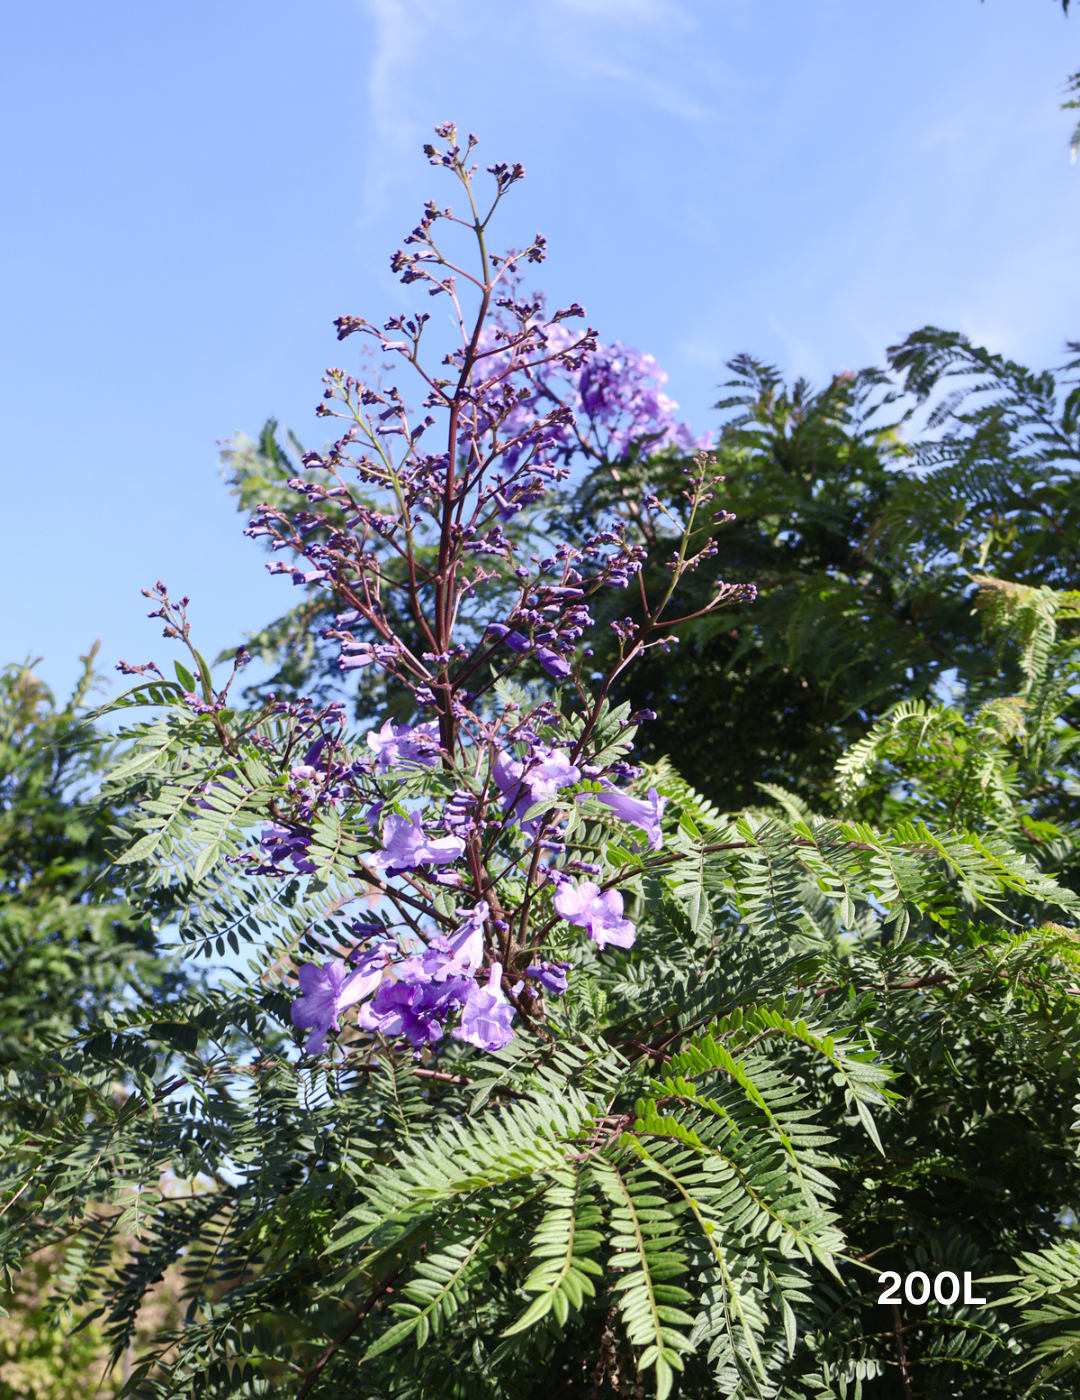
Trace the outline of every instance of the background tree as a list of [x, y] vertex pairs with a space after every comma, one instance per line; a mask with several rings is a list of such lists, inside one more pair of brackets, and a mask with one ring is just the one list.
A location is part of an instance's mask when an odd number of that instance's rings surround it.
[[59, 1043], [106, 1010], [170, 984], [165, 963], [156, 955], [155, 934], [146, 912], [136, 912], [125, 899], [107, 850], [116, 813], [98, 803], [96, 789], [114, 757], [107, 741], [85, 728], [86, 700], [95, 682], [96, 645], [83, 660], [84, 674], [66, 704], [59, 705], [28, 663], [8, 665], [0, 674], [0, 1060], [14, 1064], [32, 1047]]
[[[891, 380], [877, 370], [839, 376], [821, 392], [801, 381], [786, 389], [775, 370], [744, 356], [731, 362], [738, 375], [718, 407], [733, 412], [715, 452], [716, 473], [737, 520], [710, 525], [718, 553], [679, 601], [687, 611], [718, 579], [758, 578], [760, 593], [752, 608], [685, 626], [677, 656], [648, 661], [627, 680], [619, 696], [662, 715], [645, 740], [651, 754], [667, 753], [685, 777], [725, 808], [754, 801], [758, 782], [780, 783], [820, 810], [835, 810], [830, 774], [840, 755], [895, 703], [932, 696], [940, 686], [959, 686], [972, 701], [1015, 694], [1022, 680], [1017, 647], [1008, 641], [988, 648], [975, 605], [978, 575], [989, 573], [1024, 585], [1076, 586], [1079, 449], [1075, 360], [1058, 372], [1036, 373], [972, 345], [962, 336], [926, 327], [890, 352]], [[598, 467], [584, 484], [569, 512], [571, 522], [619, 505], [607, 472]], [[658, 489], [670, 502], [678, 489], [674, 463]], [[717, 742], [701, 744], [700, 714]]]
[[[150, 910], [136, 911], [125, 897], [109, 854], [118, 813], [100, 800], [100, 781], [114, 761], [114, 745], [86, 725], [87, 701], [99, 679], [93, 670], [97, 644], [83, 660], [84, 672], [68, 701], [59, 705], [28, 662], [6, 666], [0, 674], [0, 1067], [12, 1071], [46, 1047], [61, 1045], [101, 1015], [175, 992], [182, 977], [158, 952]], [[110, 1350], [87, 1305], [56, 1309], [55, 1285], [74, 1260], [63, 1233], [30, 1256], [0, 1297], [9, 1315], [0, 1319], [0, 1400], [72, 1400], [92, 1384], [108, 1395], [119, 1394], [126, 1380], [123, 1361], [110, 1375]], [[140, 1319], [145, 1342], [166, 1319], [178, 1320], [168, 1287]], [[121, 1083], [113, 1086], [121, 1101], [127, 1096]]]
[[[698, 525], [694, 548], [714, 542], [716, 554], [682, 585], [679, 608], [693, 614], [722, 579], [759, 588], [753, 607], [684, 624], [677, 653], [648, 658], [616, 684], [618, 697], [661, 716], [641, 738], [648, 756], [666, 755], [692, 784], [727, 811], [757, 800], [760, 782], [780, 783], [825, 810], [836, 761], [890, 705], [955, 684], [976, 699], [1015, 693], [1021, 681], [1017, 650], [1007, 641], [989, 650], [974, 607], [975, 575], [986, 573], [1028, 585], [1076, 586], [1080, 520], [1075, 468], [1080, 461], [1075, 360], [1058, 371], [1032, 372], [955, 334], [925, 327], [890, 352], [890, 370], [839, 375], [821, 391], [801, 380], [787, 387], [776, 370], [745, 355], [735, 359], [720, 409], [728, 416], [712, 458], [717, 489], [734, 518]], [[670, 443], [651, 451], [671, 422], [646, 411], [632, 418], [613, 448], [585, 425], [571, 488], [535, 525], [539, 533], [571, 538], [618, 514], [652, 552], [648, 580], [656, 584], [674, 529], [661, 510], [679, 502], [685, 461]], [[279, 669], [267, 688], [336, 689], [343, 678], [318, 651], [318, 625], [330, 615], [324, 594], [310, 587], [301, 606], [252, 640]], [[242, 505], [285, 492], [300, 463], [287, 458], [268, 424], [258, 445], [240, 441], [229, 450], [228, 466]], [[599, 618], [608, 625], [637, 606], [633, 595], [614, 597]], [[609, 630], [595, 644], [601, 666], [615, 645]], [[548, 390], [577, 403], [583, 395], [557, 383]], [[364, 705], [378, 698], [365, 672]], [[657, 506], [640, 504], [653, 490]]]

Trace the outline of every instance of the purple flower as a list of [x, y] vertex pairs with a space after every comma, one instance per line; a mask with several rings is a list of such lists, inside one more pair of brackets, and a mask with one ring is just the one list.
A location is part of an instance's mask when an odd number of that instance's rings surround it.
[[542, 960], [539, 964], [533, 965], [525, 970], [525, 976], [535, 978], [545, 990], [554, 995], [561, 995], [566, 992], [568, 983], [567, 974], [570, 963], [549, 963]]
[[580, 779], [580, 771], [570, 760], [566, 751], [559, 749], [553, 750], [543, 744], [535, 744], [528, 759], [519, 760], [500, 753], [494, 764], [493, 775], [497, 784], [505, 794], [520, 785], [527, 789], [533, 802], [554, 797], [559, 789], [571, 785]]
[[433, 997], [427, 987], [393, 981], [380, 988], [374, 999], [362, 1008], [358, 1016], [358, 1026], [391, 1037], [403, 1036], [415, 1047], [435, 1042], [442, 1037], [443, 1031], [441, 998]]
[[489, 915], [489, 906], [486, 901], [482, 901], [467, 915], [465, 920], [447, 946], [452, 957], [448, 967], [461, 972], [472, 972], [478, 969], [483, 959], [484, 944], [483, 939], [483, 926]]
[[281, 863], [290, 857], [294, 869], [299, 873], [315, 873], [316, 866], [305, 857], [310, 844], [310, 836], [294, 833], [276, 823], [264, 828], [260, 838], [260, 846], [264, 854], [264, 863], [259, 866], [255, 873], [281, 873]]
[[549, 749], [546, 745], [538, 744], [533, 747], [533, 756], [524, 775], [524, 782], [534, 802], [556, 797], [557, 791], [580, 781], [580, 769], [570, 761], [568, 753], [561, 749]]
[[[563, 679], [571, 674], [571, 664], [566, 658], [547, 646], [536, 646], [535, 654], [542, 667], [554, 678]], [[534, 649], [528, 637], [517, 631], [513, 631], [503, 624], [491, 624], [487, 629], [487, 636], [497, 638], [517, 653], [527, 653]]]
[[516, 759], [501, 751], [495, 761], [492, 772], [496, 783], [504, 794], [520, 783], [526, 767], [525, 761]]
[[357, 1019], [359, 1026], [391, 1037], [402, 1036], [416, 1048], [443, 1038], [445, 1016], [466, 998], [471, 979], [459, 978], [441, 984], [398, 981], [384, 981], [373, 999], [362, 1008]]
[[528, 638], [519, 632], [501, 624], [491, 624], [487, 629], [488, 634], [498, 639], [517, 653], [522, 653], [530, 650], [530, 643]]
[[342, 650], [337, 663], [339, 669], [346, 671], [353, 669], [364, 668], [376, 662], [388, 665], [392, 664], [396, 657], [396, 646], [392, 644], [374, 644], [363, 642], [343, 641]]
[[[667, 377], [653, 356], [617, 342], [596, 347], [576, 368], [556, 360], [531, 369], [528, 376], [537, 392], [521, 400], [505, 421], [503, 431], [509, 436], [520, 436], [520, 442], [503, 456], [509, 469], [530, 446], [537, 414], [556, 400], [570, 408], [577, 422], [547, 425], [548, 439], [567, 462], [578, 449], [582, 434], [611, 462], [637, 451], [649, 454], [672, 448], [684, 454], [709, 449], [711, 436], [695, 437], [688, 425], [674, 417], [678, 406], [663, 390]], [[548, 353], [569, 349], [578, 336], [566, 326], [549, 323], [543, 330]], [[497, 354], [499, 342], [494, 328], [485, 328], [480, 343], [504, 372], [510, 368], [511, 356]]]
[[515, 759], [501, 752], [493, 765], [492, 775], [504, 798], [504, 806], [508, 811], [512, 808], [523, 829], [530, 834], [535, 834], [536, 821], [525, 821], [525, 814], [537, 803], [553, 800], [561, 789], [580, 781], [581, 770], [571, 762], [566, 751], [538, 743], [532, 746], [531, 755], [525, 760]]
[[589, 794], [612, 809], [619, 818], [629, 824], [640, 828], [647, 834], [648, 849], [655, 850], [662, 842], [661, 819], [667, 799], [659, 796], [655, 788], [650, 788], [647, 800], [638, 799], [618, 790]]
[[320, 765], [320, 760], [326, 744], [326, 735], [321, 735], [308, 749], [303, 757], [302, 763], [304, 766], [316, 768]]
[[564, 679], [571, 674], [571, 663], [563, 656], [546, 647], [539, 647], [536, 652], [537, 658], [544, 670], [555, 679]]
[[437, 761], [439, 746], [439, 727], [436, 721], [425, 722], [412, 727], [407, 725], [395, 726], [388, 719], [378, 731], [370, 730], [366, 736], [368, 747], [375, 753], [375, 770], [383, 774], [393, 768], [433, 767]]
[[471, 976], [463, 974], [446, 952], [436, 947], [429, 947], [421, 954], [406, 959], [393, 968], [392, 976], [382, 981], [373, 999], [362, 1008], [357, 1017], [358, 1026], [392, 1037], [401, 1035], [416, 1047], [442, 1038], [446, 1016], [457, 1006], [465, 1002], [476, 984]]
[[384, 948], [376, 948], [361, 959], [355, 970], [350, 973], [345, 965], [336, 961], [329, 961], [320, 967], [313, 963], [303, 964], [299, 970], [300, 996], [292, 1002], [290, 1013], [293, 1026], [311, 1031], [305, 1046], [305, 1054], [318, 1054], [322, 1052], [326, 1036], [330, 1030], [340, 1031], [339, 1017], [345, 1009], [370, 995], [382, 979], [388, 961]]
[[409, 818], [392, 813], [386, 820], [384, 831], [384, 849], [373, 858], [372, 863], [389, 873], [413, 870], [424, 864], [446, 864], [458, 859], [465, 850], [465, 841], [453, 836], [430, 839], [424, 833], [419, 812], [413, 812]]
[[515, 1036], [510, 1025], [516, 1012], [501, 990], [502, 966], [497, 962], [492, 964], [486, 988], [474, 983], [466, 1001], [459, 1026], [452, 1031], [453, 1037], [487, 1051], [502, 1049]]
[[609, 943], [627, 949], [634, 944], [636, 936], [635, 926], [623, 917], [623, 896], [618, 890], [611, 890], [601, 893], [599, 886], [591, 882], [584, 882], [576, 887], [560, 881], [554, 897], [554, 906], [560, 917], [585, 929], [602, 950]]

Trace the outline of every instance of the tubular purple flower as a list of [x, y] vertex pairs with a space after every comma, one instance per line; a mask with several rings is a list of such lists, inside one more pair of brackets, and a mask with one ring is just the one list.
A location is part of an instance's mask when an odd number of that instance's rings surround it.
[[538, 743], [533, 750], [535, 761], [529, 764], [524, 781], [534, 802], [555, 797], [557, 791], [580, 781], [580, 769], [570, 761], [568, 753], [562, 749], [550, 749]]
[[536, 652], [536, 656], [544, 670], [555, 679], [566, 679], [571, 673], [571, 661], [546, 647], [539, 647]]
[[527, 968], [524, 975], [536, 979], [544, 989], [554, 995], [561, 995], [566, 992], [568, 983], [567, 974], [570, 963], [550, 963], [542, 961]]
[[326, 739], [325, 735], [321, 735], [308, 749], [303, 757], [302, 765], [308, 767], [315, 767], [319, 766], [321, 757], [326, 744]]
[[431, 839], [424, 832], [419, 812], [413, 812], [410, 818], [392, 814], [387, 818], [384, 829], [384, 849], [373, 857], [371, 863], [389, 873], [413, 870], [424, 864], [446, 864], [458, 859], [465, 851], [465, 841], [453, 836]]
[[659, 796], [655, 788], [650, 788], [647, 800], [641, 800], [615, 789], [598, 793], [588, 794], [608, 806], [623, 821], [645, 831], [649, 850], [654, 850], [662, 843], [661, 819], [667, 799]]
[[472, 976], [462, 970], [449, 955], [445, 940], [439, 939], [422, 951], [393, 966], [389, 975], [381, 983], [373, 999], [360, 1009], [357, 1019], [359, 1027], [393, 1037], [402, 1035], [415, 1047], [434, 1042], [443, 1036], [446, 1017], [464, 1002], [475, 984]]
[[580, 781], [580, 769], [571, 762], [566, 751], [538, 743], [533, 745], [530, 757], [526, 760], [517, 760], [501, 752], [493, 765], [492, 775], [504, 798], [504, 808], [513, 810], [523, 829], [531, 834], [535, 832], [535, 822], [525, 820], [525, 815], [532, 806], [555, 798], [559, 790]]
[[515, 1036], [510, 1026], [516, 1012], [501, 990], [502, 965], [496, 962], [492, 964], [487, 985], [482, 987], [474, 983], [464, 1006], [460, 1025], [451, 1032], [452, 1037], [489, 1052], [503, 1048]]
[[375, 658], [369, 651], [358, 655], [340, 656], [337, 663], [338, 668], [343, 671], [365, 668], [373, 663]]
[[323, 1050], [326, 1036], [330, 1030], [340, 1031], [339, 1017], [345, 1009], [369, 996], [381, 982], [388, 960], [385, 948], [376, 948], [360, 960], [354, 971], [350, 972], [344, 963], [329, 961], [320, 967], [313, 963], [303, 964], [299, 970], [300, 996], [291, 1003], [290, 1014], [293, 1026], [311, 1031], [305, 1046], [305, 1054], [319, 1054]]
[[473, 972], [482, 964], [484, 950], [483, 926], [489, 915], [489, 904], [482, 900], [469, 914], [453, 938], [449, 940], [448, 951], [453, 955], [448, 967], [457, 972]]
[[497, 785], [504, 794], [520, 784], [526, 767], [525, 762], [514, 758], [504, 752], [500, 752], [495, 760], [492, 771], [493, 776]]
[[530, 644], [528, 638], [521, 633], [502, 624], [490, 624], [486, 630], [489, 635], [496, 638], [517, 653], [523, 653], [530, 650]]
[[623, 948], [630, 948], [635, 942], [636, 932], [634, 924], [623, 918], [623, 896], [618, 890], [609, 890], [602, 893], [598, 885], [591, 882], [584, 882], [576, 887], [564, 882], [559, 882], [554, 898], [555, 911], [566, 921], [584, 928], [601, 949], [610, 944]]
[[370, 730], [366, 737], [367, 745], [375, 755], [375, 770], [383, 774], [393, 768], [434, 767], [438, 759], [439, 733], [437, 721], [427, 721], [412, 727], [407, 725], [395, 726], [388, 719], [378, 731]]
[[435, 1042], [443, 1037], [445, 1019], [455, 1007], [464, 1002], [475, 982], [468, 977], [449, 977], [442, 980], [424, 980], [423, 975], [413, 975], [407, 963], [395, 970], [406, 974], [395, 980], [384, 980], [374, 998], [360, 1009], [357, 1019], [359, 1027], [391, 1037], [402, 1036], [415, 1047]]

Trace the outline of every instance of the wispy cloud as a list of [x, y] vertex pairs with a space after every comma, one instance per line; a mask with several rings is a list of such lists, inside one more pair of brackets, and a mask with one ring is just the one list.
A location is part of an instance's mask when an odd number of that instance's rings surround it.
[[714, 118], [715, 106], [694, 94], [711, 85], [704, 79], [697, 59], [688, 43], [700, 25], [685, 9], [669, 0], [556, 0], [536, 7], [536, 23], [543, 28], [557, 61], [576, 72], [620, 86], [648, 106], [693, 123]]
[[405, 158], [415, 155], [416, 147], [431, 123], [428, 117], [416, 110], [409, 78], [418, 76], [423, 70], [431, 27], [439, 25], [442, 8], [435, 0], [364, 0], [372, 25], [372, 42], [368, 81], [368, 101], [372, 140], [365, 163], [364, 220], [369, 221], [387, 209], [395, 176]]
[[648, 73], [644, 68], [599, 58], [584, 46], [579, 55], [580, 66], [594, 76], [605, 78], [622, 86], [654, 108], [686, 121], [696, 123], [714, 119], [718, 114], [715, 107], [693, 99], [683, 86]]
[[667, 0], [555, 0], [556, 7], [615, 25], [674, 26], [684, 29], [693, 27], [694, 22], [683, 9]]
[[459, 93], [487, 107], [516, 106], [534, 93], [589, 79], [612, 85], [650, 107], [694, 124], [716, 117], [715, 105], [703, 94], [714, 95], [718, 76], [715, 55], [702, 67], [702, 54], [694, 52], [693, 37], [699, 22], [674, 0], [521, 0], [511, 9], [499, 0], [471, 0], [450, 13], [436, 0], [361, 0], [371, 20], [372, 44], [369, 66], [369, 100], [373, 129], [380, 147], [369, 197], [373, 207], [383, 206], [388, 178], [434, 119], [429, 105], [441, 95], [457, 104]]

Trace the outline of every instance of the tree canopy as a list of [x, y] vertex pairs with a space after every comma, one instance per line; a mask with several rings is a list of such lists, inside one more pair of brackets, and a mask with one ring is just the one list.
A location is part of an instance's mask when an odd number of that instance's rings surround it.
[[36, 1046], [57, 1044], [105, 1010], [171, 981], [155, 953], [155, 934], [147, 913], [128, 905], [109, 857], [110, 827], [117, 814], [96, 802], [96, 786], [112, 761], [107, 740], [85, 726], [86, 699], [94, 683], [95, 647], [83, 660], [84, 674], [66, 704], [58, 705], [49, 689], [35, 676], [31, 662], [10, 665], [0, 672], [0, 1059], [5, 1065], [17, 1062]]

